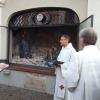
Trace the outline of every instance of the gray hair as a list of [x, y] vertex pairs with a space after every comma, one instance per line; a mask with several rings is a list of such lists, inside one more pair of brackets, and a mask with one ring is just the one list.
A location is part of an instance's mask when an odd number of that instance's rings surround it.
[[97, 40], [97, 35], [94, 29], [92, 28], [85, 28], [80, 32], [80, 36], [78, 37], [83, 38], [83, 41], [85, 45], [95, 45], [95, 44]]

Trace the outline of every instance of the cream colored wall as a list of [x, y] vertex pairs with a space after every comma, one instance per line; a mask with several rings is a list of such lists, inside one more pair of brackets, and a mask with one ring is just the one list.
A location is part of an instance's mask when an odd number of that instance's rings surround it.
[[[11, 14], [17, 11], [23, 10], [31, 8], [40, 7], [64, 7], [73, 9], [79, 16], [79, 17], [81, 21], [87, 17], [87, 0], [19, 0], [21, 1], [17, 0], [7, 0], [5, 4], [2, 9], [2, 21], [1, 25], [7, 26], [8, 22], [8, 19]], [[1, 51], [0, 55], [0, 59], [6, 59], [7, 51], [7, 32], [6, 34], [5, 30], [4, 30], [0, 33], [2, 38], [0, 41], [2, 43], [0, 47], [0, 51]]]
[[88, 16], [92, 14], [94, 15], [94, 20], [93, 24], [94, 22], [93, 27], [96, 31], [98, 36], [97, 44], [96, 44], [100, 50], [100, 12], [99, 14], [100, 10], [100, 0], [95, 1], [97, 0], [88, 0]]
[[[0, 7], [0, 26], [1, 24], [2, 17], [1, 19], [2, 12], [2, 9]], [[0, 29], [0, 41], [1, 39], [1, 27]], [[1, 48], [0, 49], [0, 57], [1, 55], [1, 50], [2, 52]], [[0, 47], [1, 47], [1, 40], [0, 42]]]

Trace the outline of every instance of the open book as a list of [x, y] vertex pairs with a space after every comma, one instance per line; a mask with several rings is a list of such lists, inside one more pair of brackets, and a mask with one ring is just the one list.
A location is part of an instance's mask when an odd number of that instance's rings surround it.
[[63, 64], [65, 62], [58, 61], [54, 61], [53, 65], [54, 64], [55, 65], [59, 64]]
[[4, 63], [0, 63], [0, 71], [1, 71], [9, 67], [9, 65]]

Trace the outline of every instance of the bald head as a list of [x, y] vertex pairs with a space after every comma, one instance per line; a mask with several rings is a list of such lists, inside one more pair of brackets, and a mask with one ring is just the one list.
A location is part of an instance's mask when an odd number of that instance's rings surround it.
[[97, 35], [95, 31], [93, 30], [95, 29], [90, 28], [86, 28], [84, 29], [80, 32], [80, 36], [79, 36], [81, 40], [82, 38], [82, 41], [84, 45], [84, 46], [89, 45], [95, 45], [95, 44], [97, 40]]

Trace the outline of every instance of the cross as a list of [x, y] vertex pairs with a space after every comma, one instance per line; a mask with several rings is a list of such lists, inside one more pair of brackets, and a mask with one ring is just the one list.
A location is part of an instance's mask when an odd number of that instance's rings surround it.
[[65, 86], [61, 85], [59, 86], [62, 91], [64, 88], [64, 87]]

